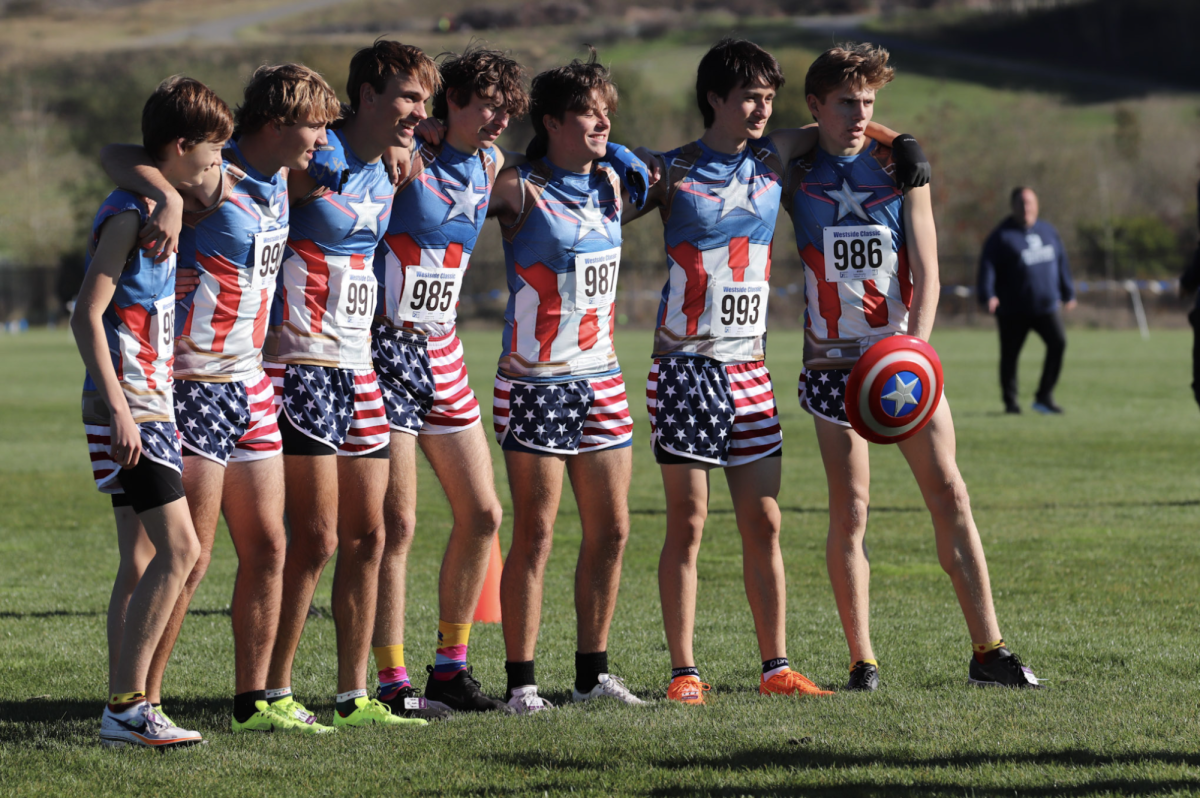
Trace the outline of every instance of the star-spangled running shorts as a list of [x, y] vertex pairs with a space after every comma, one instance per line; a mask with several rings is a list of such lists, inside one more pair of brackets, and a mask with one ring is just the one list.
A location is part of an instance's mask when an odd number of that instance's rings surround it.
[[413, 434], [442, 434], [459, 432], [481, 422], [479, 403], [469, 385], [462, 344], [456, 333], [441, 339], [427, 341], [426, 336], [376, 322], [372, 337], [372, 356], [391, 430]]
[[[283, 454], [362, 456], [385, 457], [389, 439], [388, 423], [379, 386], [373, 370], [344, 369], [335, 367], [265, 362], [264, 367], [273, 384], [278, 421], [283, 439]], [[301, 445], [289, 441], [289, 434], [299, 433], [315, 445]]]
[[[142, 449], [138, 464], [131, 469], [125, 470], [112, 459], [111, 438], [111, 425], [107, 417], [96, 415], [85, 415], [84, 424], [95, 483], [100, 491], [113, 497], [113, 506], [131, 505], [138, 513], [170, 503], [184, 495], [181, 477], [182, 471], [182, 456], [178, 434], [174, 423], [161, 421], [138, 423]], [[90, 403], [95, 407], [98, 399]]]
[[845, 409], [845, 386], [852, 369], [832, 369], [812, 370], [802, 369], [799, 377], [798, 394], [801, 407], [810, 414], [841, 426], [851, 427]]
[[740, 363], [721, 363], [706, 356], [655, 358], [647, 380], [646, 397], [651, 426], [651, 441], [659, 464], [695, 462], [732, 467], [748, 464], [765, 457], [781, 456], [782, 436], [770, 374], [763, 361]]
[[277, 422], [273, 384], [265, 372], [261, 372], [245, 380], [225, 382], [203, 382], [192, 380], [175, 380], [174, 391], [176, 423], [182, 437], [181, 443], [187, 455], [198, 455], [224, 466], [231, 462], [246, 462], [276, 456], [282, 452], [282, 441]]
[[633, 428], [622, 374], [618, 372], [553, 383], [527, 382], [497, 374], [494, 385], [493, 408], [495, 435], [504, 450], [569, 455], [631, 446]]

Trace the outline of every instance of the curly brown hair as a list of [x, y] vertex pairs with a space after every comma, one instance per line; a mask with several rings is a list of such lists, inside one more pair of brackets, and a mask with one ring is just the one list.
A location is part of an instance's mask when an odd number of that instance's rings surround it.
[[549, 138], [544, 122], [545, 115], [561, 120], [568, 111], [581, 112], [591, 109], [597, 98], [607, 106], [609, 116], [616, 113], [618, 101], [618, 92], [607, 68], [597, 62], [597, 54], [594, 47], [587, 45], [590, 55], [586, 62], [575, 59], [569, 64], [542, 72], [533, 79], [530, 94], [530, 120], [536, 134], [527, 148], [526, 155], [531, 160], [544, 157], [548, 150]]
[[805, 95], [815, 95], [823, 103], [829, 93], [848, 82], [853, 88], [879, 90], [894, 78], [894, 68], [888, 66], [889, 52], [883, 47], [868, 43], [846, 43], [823, 52], [810, 66], [805, 79]]
[[334, 91], [319, 73], [303, 65], [289, 63], [285, 64], [260, 66], [251, 77], [244, 90], [243, 102], [235, 111], [235, 127], [238, 135], [252, 134], [269, 124], [295, 125], [303, 116], [310, 115], [327, 124], [337, 119], [340, 113], [340, 104]]
[[415, 77], [428, 92], [433, 93], [440, 87], [441, 79], [436, 63], [417, 47], [382, 38], [375, 41], [371, 46], [360, 49], [351, 59], [347, 87], [347, 92], [351, 109], [357, 111], [360, 100], [362, 85], [369, 84], [378, 95], [386, 91], [388, 80], [395, 75], [403, 74]]
[[466, 106], [474, 96], [486, 97], [493, 88], [497, 99], [503, 103], [506, 111], [513, 117], [522, 117], [529, 110], [529, 95], [524, 85], [524, 68], [505, 52], [472, 45], [460, 54], [448, 53], [439, 54], [442, 84], [432, 100], [432, 116], [444, 122], [448, 116], [448, 99], [460, 107]]

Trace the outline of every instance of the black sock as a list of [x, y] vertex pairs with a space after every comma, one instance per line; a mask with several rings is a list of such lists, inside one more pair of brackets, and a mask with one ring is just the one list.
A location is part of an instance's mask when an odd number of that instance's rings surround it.
[[507, 676], [507, 686], [506, 697], [511, 697], [514, 688], [522, 687], [536, 684], [534, 666], [534, 660], [519, 662], [505, 662], [505, 668]]
[[789, 663], [788, 658], [784, 657], [762, 661], [762, 672], [764, 675], [768, 672], [777, 668], [784, 668], [789, 667]]
[[681, 676], [694, 676], [699, 679], [700, 673], [697, 667], [693, 666], [685, 666], [687, 667], [673, 668], [672, 671], [672, 680]]
[[266, 691], [265, 690], [254, 690], [235, 695], [233, 715], [235, 720], [239, 723], [244, 723], [258, 711], [255, 705], [256, 701], [266, 701]]
[[606, 651], [591, 653], [575, 652], [575, 664], [576, 672], [575, 689], [581, 693], [588, 693], [599, 684], [598, 676], [603, 673], [608, 673], [608, 663]]

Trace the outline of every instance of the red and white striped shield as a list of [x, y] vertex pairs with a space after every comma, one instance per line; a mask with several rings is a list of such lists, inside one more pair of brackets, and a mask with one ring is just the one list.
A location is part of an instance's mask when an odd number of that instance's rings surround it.
[[845, 406], [847, 417], [855, 431], [868, 441], [884, 444], [897, 443], [914, 435], [928, 423], [941, 399], [943, 387], [943, 376], [940, 360], [930, 344], [914, 336], [900, 335], [887, 338], [870, 346], [853, 368], [847, 381]]

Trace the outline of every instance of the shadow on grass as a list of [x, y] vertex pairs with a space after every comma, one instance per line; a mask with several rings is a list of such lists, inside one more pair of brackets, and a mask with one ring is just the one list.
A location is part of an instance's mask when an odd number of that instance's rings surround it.
[[[85, 721], [93, 724], [98, 735], [101, 714], [104, 708], [104, 699], [94, 700], [68, 699], [58, 700], [36, 700], [30, 701], [10, 700], [0, 701], [0, 745], [29, 743], [38, 741], [73, 740], [79, 735], [79, 728], [71, 722]], [[221, 715], [228, 715], [232, 709], [232, 698], [171, 698], [169, 708], [173, 718]], [[38, 727], [35, 732], [29, 727]]]
[[848, 796], [887, 796], [891, 797], [924, 796], [1079, 796], [1101, 794], [1134, 795], [1164, 795], [1190, 792], [1200, 788], [1200, 780], [1172, 780], [1156, 781], [1140, 779], [1102, 779], [1071, 786], [1048, 784], [1041, 786], [1022, 786], [1017, 789], [1009, 787], [933, 783], [917, 781], [902, 785], [884, 782], [861, 782], [845, 783], [834, 786], [788, 786], [776, 788], [754, 788], [730, 787], [703, 789], [686, 787], [653, 789], [644, 794], [663, 798], [673, 798], [677, 796], [730, 796], [756, 798], [770, 796], [807, 796], [813, 798], [844, 798]]
[[[107, 615], [107, 610], [97, 610], [83, 611], [58, 609], [54, 610], [23, 612], [4, 611], [0, 613], [0, 619], [15, 619], [19, 620], [36, 619], [45, 619], [61, 617], [103, 617]], [[188, 610], [187, 615], [200, 617], [213, 616], [231, 616], [231, 608], [209, 609], [201, 609], [193, 608]]]

